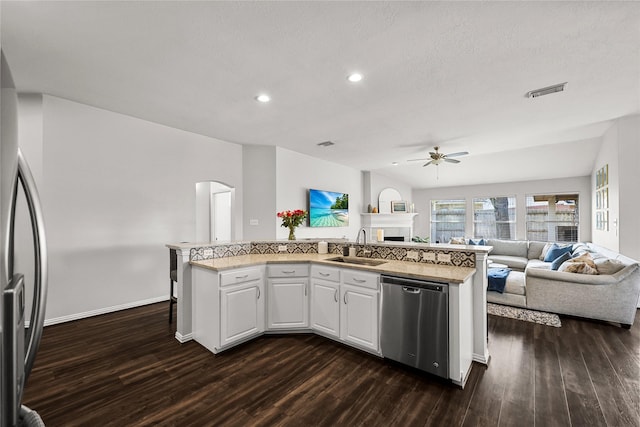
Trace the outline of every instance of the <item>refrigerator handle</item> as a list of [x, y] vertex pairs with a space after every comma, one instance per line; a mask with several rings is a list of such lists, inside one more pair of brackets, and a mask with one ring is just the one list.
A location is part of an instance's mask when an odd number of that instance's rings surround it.
[[[31, 222], [33, 237], [35, 265], [35, 280], [33, 294], [33, 303], [31, 311], [30, 322], [26, 339], [25, 354], [25, 383], [32, 369], [40, 342], [44, 323], [47, 289], [47, 248], [42, 209], [34, 180], [28, 165], [20, 149], [18, 149], [18, 178], [13, 198], [17, 197], [17, 190], [18, 182], [21, 183], [25, 194]], [[15, 210], [12, 221], [15, 221]]]

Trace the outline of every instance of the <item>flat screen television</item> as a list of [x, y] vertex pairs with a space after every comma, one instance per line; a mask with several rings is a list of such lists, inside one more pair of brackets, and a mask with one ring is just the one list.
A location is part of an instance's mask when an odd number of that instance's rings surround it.
[[309, 221], [310, 227], [339, 227], [348, 226], [348, 194], [342, 193], [310, 189], [309, 192]]

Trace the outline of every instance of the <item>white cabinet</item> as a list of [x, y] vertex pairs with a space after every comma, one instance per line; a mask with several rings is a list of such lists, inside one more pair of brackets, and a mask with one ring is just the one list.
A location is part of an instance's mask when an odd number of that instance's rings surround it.
[[339, 338], [340, 334], [340, 270], [336, 268], [314, 266], [312, 269], [311, 286], [311, 329], [329, 337]]
[[265, 328], [265, 312], [264, 267], [241, 268], [220, 272], [199, 268], [192, 270], [193, 290], [192, 299], [194, 329], [193, 336], [196, 341], [214, 353], [219, 352], [234, 345], [252, 338], [263, 333]]
[[225, 346], [263, 332], [264, 328], [264, 292], [262, 280], [255, 280], [244, 283], [221, 288], [220, 293], [220, 310], [221, 346]]
[[359, 286], [344, 283], [341, 285], [340, 334], [341, 339], [348, 343], [371, 350], [378, 352], [379, 348], [378, 320], [379, 318], [379, 291]]
[[338, 339], [347, 344], [379, 354], [379, 275], [349, 268], [335, 268], [319, 266], [313, 266], [311, 273], [311, 326], [313, 330], [327, 337]]
[[309, 327], [309, 266], [304, 264], [268, 265], [267, 296], [267, 328], [271, 330], [278, 329], [301, 329]]

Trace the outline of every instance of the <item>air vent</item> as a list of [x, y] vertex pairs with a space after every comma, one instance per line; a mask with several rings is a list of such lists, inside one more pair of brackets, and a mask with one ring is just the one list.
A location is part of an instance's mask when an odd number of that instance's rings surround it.
[[326, 147], [330, 146], [335, 145], [333, 142], [329, 141], [325, 141], [317, 144], [319, 146]]
[[550, 94], [564, 91], [567, 82], [562, 83], [530, 91], [525, 94], [525, 98], [534, 98]]

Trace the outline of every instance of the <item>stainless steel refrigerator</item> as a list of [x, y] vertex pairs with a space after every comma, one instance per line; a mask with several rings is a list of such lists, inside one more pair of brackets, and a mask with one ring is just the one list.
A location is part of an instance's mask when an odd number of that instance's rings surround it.
[[[0, 353], [0, 426], [33, 426], [44, 425], [38, 413], [21, 404], [24, 386], [33, 366], [42, 334], [46, 302], [47, 268], [46, 242], [41, 207], [32, 175], [18, 147], [18, 100], [10, 70], [3, 53], [1, 53], [1, 95], [0, 99], [1, 115], [0, 129], [1, 133], [0, 146]], [[16, 238], [16, 206], [19, 201], [26, 204], [29, 213], [33, 243], [34, 281], [31, 301], [25, 301], [26, 288], [23, 272], [15, 271], [15, 244], [24, 237], [22, 233]], [[27, 329], [25, 315], [29, 306], [31, 311]]]

